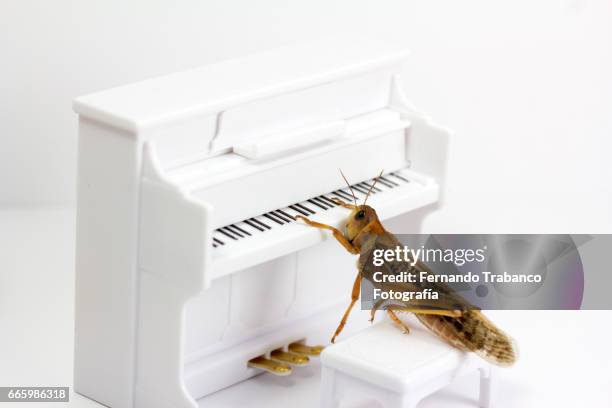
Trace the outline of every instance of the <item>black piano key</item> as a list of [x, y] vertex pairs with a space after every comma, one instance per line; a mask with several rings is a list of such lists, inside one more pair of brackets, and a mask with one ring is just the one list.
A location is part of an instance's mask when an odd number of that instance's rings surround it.
[[380, 184], [385, 186], [389, 188], [394, 188], [394, 185], [390, 183], [385, 181], [381, 178], [379, 178], [378, 181]]
[[351, 190], [347, 188], [346, 190], [340, 190], [351, 197], [351, 200], [353, 200], [353, 194], [355, 195], [355, 199], [356, 198], [360, 197], [360, 193], [357, 191], [356, 191], [353, 189], [351, 194]]
[[318, 200], [329, 206], [332, 208], [338, 205], [338, 204], [334, 202], [327, 197], [323, 195], [322, 195], [318, 197]]
[[360, 184], [360, 186], [368, 191], [368, 194], [372, 194], [370, 195], [377, 194], [375, 193], [382, 191], [377, 187], [371, 188], [371, 185], [365, 182], [364, 182]]
[[288, 223], [291, 221], [284, 218], [284, 217], [276, 212], [276, 210], [268, 213], [270, 215], [274, 218], [279, 220], [283, 222], [284, 223]]
[[249, 220], [244, 220], [245, 223], [250, 226], [264, 233], [265, 229], [254, 223]]
[[217, 229], [217, 231], [230, 238], [234, 240], [237, 240], [237, 237], [236, 237], [230, 233], [225, 231], [224, 229], [220, 228], [221, 229]]
[[225, 245], [224, 242], [219, 239], [213, 237], [213, 242], [220, 245]]
[[302, 204], [297, 203], [294, 205], [310, 213], [311, 214], [316, 214], [316, 212], [314, 211]]
[[399, 186], [399, 184], [393, 181], [389, 180], [386, 178], [381, 176], [380, 178], [379, 176], [379, 181], [384, 181], [393, 185], [394, 186]]
[[250, 220], [266, 228], [266, 229], [270, 229], [272, 228], [263, 222], [254, 218], [253, 218]]
[[284, 223], [273, 217], [269, 214], [263, 214], [263, 216], [280, 225], [283, 225]]
[[282, 211], [280, 210], [276, 210], [272, 212], [275, 216], [281, 219], [287, 223], [291, 222], [292, 218], [293, 217], [286, 216], [280, 213]]
[[372, 189], [372, 193], [374, 194], [378, 192], [382, 192], [382, 190], [376, 186], [371, 183], [367, 183], [365, 182], [361, 184], [363, 184], [369, 188], [367, 189]]
[[327, 207], [322, 205], [311, 199], [306, 200], [311, 203], [315, 205], [324, 210], [327, 210]]
[[322, 205], [326, 208], [333, 208], [334, 206], [326, 202], [322, 199], [320, 197], [316, 197], [316, 198], [311, 199], [318, 203]]
[[232, 225], [224, 227], [226, 231], [228, 231], [236, 235], [241, 238], [244, 238], [244, 236], [241, 232], [234, 229]]
[[338, 190], [332, 193], [344, 200], [348, 200], [349, 202], [353, 201], [353, 197], [340, 190]]
[[362, 187], [361, 187], [357, 185], [353, 185], [352, 187], [354, 190], [359, 192], [365, 195], [367, 195], [367, 193], [368, 191]]
[[[359, 189], [365, 190], [366, 194], [370, 193], [370, 188], [365, 184], [367, 183], [360, 183], [357, 185], [361, 188]], [[372, 193], [374, 193], [373, 191]]]
[[395, 173], [390, 173], [390, 174], [399, 179], [407, 183], [410, 183], [410, 180], [405, 178], [405, 177], [402, 176]]
[[277, 212], [287, 217], [291, 220], [295, 221], [296, 220], [295, 217], [292, 216], [288, 214], [282, 210], [277, 210]]
[[304, 210], [299, 208], [295, 205], [291, 205], [288, 207], [299, 213], [305, 216], [307, 216], [310, 214]]
[[338, 206], [340, 205], [329, 198], [325, 196], [320, 196], [321, 200], [323, 200], [327, 203], [329, 203], [333, 206]]
[[233, 225], [232, 223], [231, 228], [232, 228], [244, 234], [251, 236], [251, 234], [247, 231], [243, 229], [236, 225]]

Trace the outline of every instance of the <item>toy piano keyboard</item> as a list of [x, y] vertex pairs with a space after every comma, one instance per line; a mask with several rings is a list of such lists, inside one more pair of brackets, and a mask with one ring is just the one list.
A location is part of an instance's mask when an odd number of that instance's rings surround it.
[[[295, 215], [303, 215], [339, 227], [348, 213], [332, 201], [333, 196], [348, 201], [352, 198], [337, 169], [341, 168], [351, 182], [358, 199], [362, 199], [377, 174], [386, 169], [368, 202], [376, 208], [381, 219], [398, 216], [439, 201], [443, 189], [448, 132], [411, 108], [400, 84], [407, 53], [402, 48], [366, 40], [344, 38], [319, 41], [216, 64], [81, 97], [73, 103], [79, 118], [77, 237], [76, 258], [75, 391], [113, 408], [197, 407], [196, 399], [206, 406], [206, 396], [264, 372], [271, 364], [305, 354], [294, 353], [329, 337], [346, 302], [355, 273], [355, 258], [345, 253], [327, 234], [295, 220]], [[277, 373], [290, 374], [297, 366]]]

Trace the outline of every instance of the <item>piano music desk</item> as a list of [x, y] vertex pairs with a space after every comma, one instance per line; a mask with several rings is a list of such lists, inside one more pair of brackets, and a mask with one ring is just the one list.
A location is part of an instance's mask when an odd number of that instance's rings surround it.
[[422, 328], [412, 328], [410, 334], [405, 334], [389, 321], [382, 321], [324, 350], [321, 356], [322, 367], [321, 390], [321, 408], [336, 408], [345, 395], [358, 393], [368, 397], [377, 399], [386, 408], [414, 408], [421, 399], [446, 386], [459, 377], [477, 370], [480, 372], [480, 407], [487, 408], [491, 406], [491, 365], [473, 353], [465, 353], [453, 348]]

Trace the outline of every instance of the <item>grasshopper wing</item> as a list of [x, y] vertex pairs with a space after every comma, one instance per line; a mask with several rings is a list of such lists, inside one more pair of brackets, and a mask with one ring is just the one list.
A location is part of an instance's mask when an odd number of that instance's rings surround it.
[[[385, 262], [380, 266], [374, 266], [374, 250], [393, 250], [402, 245], [395, 237], [380, 236], [363, 247], [359, 261], [359, 267], [363, 278], [371, 283], [374, 288], [378, 288], [385, 292], [391, 291], [398, 292], [423, 292], [426, 288], [437, 294], [438, 299], [412, 299], [407, 301], [395, 299], [379, 303], [379, 307], [391, 307], [395, 309], [449, 310], [462, 311], [476, 308], [445, 283], [435, 282], [430, 282], [426, 279], [420, 279], [420, 276], [436, 275], [427, 265], [420, 261], [413, 264], [413, 259], [399, 261]], [[413, 274], [416, 278], [415, 282], [375, 282], [373, 276], [375, 272], [381, 272], [386, 276], [394, 275], [399, 277], [406, 272]]]

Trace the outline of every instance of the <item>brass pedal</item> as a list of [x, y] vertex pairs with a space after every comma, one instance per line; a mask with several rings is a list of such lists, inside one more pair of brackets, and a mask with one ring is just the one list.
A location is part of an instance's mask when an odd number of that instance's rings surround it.
[[280, 376], [284, 376], [288, 375], [292, 373], [292, 369], [289, 365], [276, 361], [265, 358], [260, 356], [255, 358], [248, 361], [248, 366], [264, 370], [272, 374]]
[[310, 360], [307, 356], [290, 352], [285, 351], [281, 349], [271, 351], [271, 359], [277, 361], [291, 365], [300, 366], [304, 366], [308, 364]]
[[295, 353], [308, 356], [319, 356], [323, 350], [325, 346], [310, 346], [300, 343], [291, 343], [288, 347], [288, 351]]

